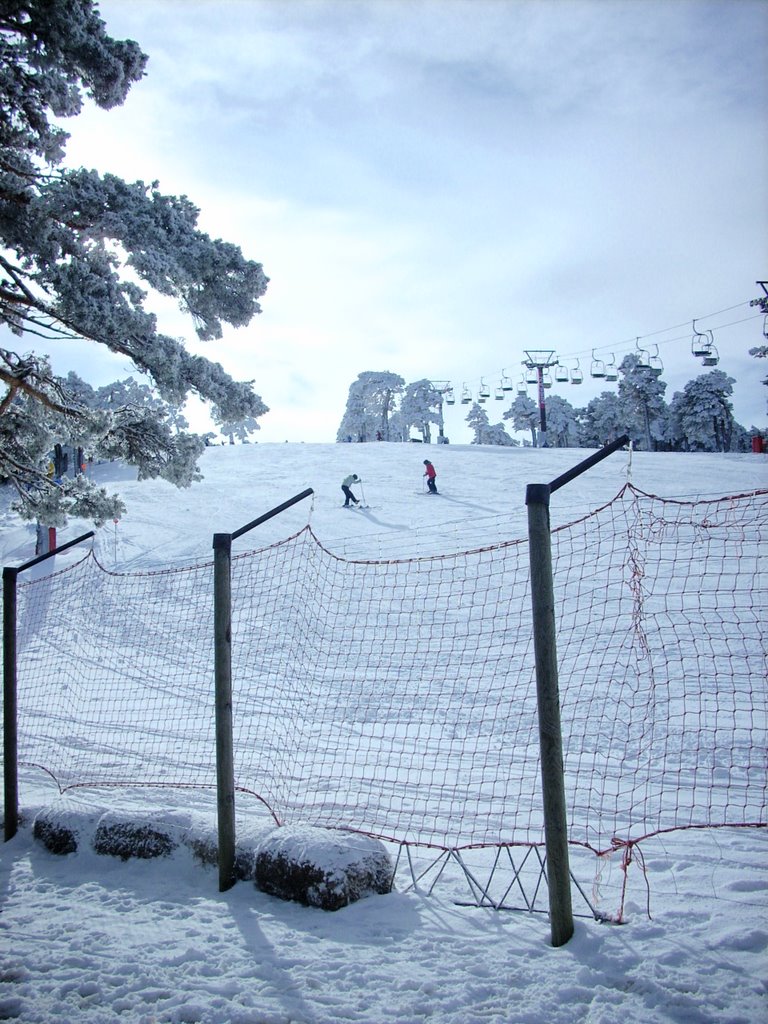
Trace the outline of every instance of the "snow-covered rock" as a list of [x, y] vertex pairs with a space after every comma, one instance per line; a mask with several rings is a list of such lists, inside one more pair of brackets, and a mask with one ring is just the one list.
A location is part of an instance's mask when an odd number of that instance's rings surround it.
[[327, 910], [336, 910], [369, 895], [387, 893], [392, 889], [393, 865], [384, 845], [371, 837], [303, 825], [279, 827], [260, 844], [256, 857], [255, 881], [258, 888], [274, 896]]

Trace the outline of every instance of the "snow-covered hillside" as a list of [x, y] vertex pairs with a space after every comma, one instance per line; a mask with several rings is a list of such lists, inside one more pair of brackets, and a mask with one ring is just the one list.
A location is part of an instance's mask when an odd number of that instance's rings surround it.
[[[372, 897], [332, 915], [278, 902], [244, 882], [219, 895], [216, 875], [181, 849], [165, 860], [120, 862], [82, 850], [58, 859], [33, 842], [29, 824], [32, 810], [55, 799], [56, 790], [42, 773], [24, 770], [20, 793], [27, 824], [0, 852], [0, 883], [4, 894], [0, 932], [0, 1016], [32, 1022], [194, 1021], [209, 1024], [332, 1024], [348, 1020], [366, 1024], [492, 1024], [654, 1022], [753, 1022], [767, 1017], [765, 959], [768, 948], [768, 853], [765, 830], [724, 830], [661, 836], [647, 843], [643, 867], [652, 883], [652, 920], [638, 888], [626, 906], [628, 925], [619, 928], [580, 918], [571, 943], [553, 951], [546, 918], [457, 906], [449, 893], [400, 892]], [[310, 523], [323, 544], [339, 554], [365, 558], [410, 556], [460, 550], [526, 534], [525, 485], [550, 481], [585, 458], [588, 451], [380, 444], [359, 445], [261, 444], [208, 449], [201, 463], [205, 479], [184, 492], [161, 482], [136, 482], [132, 473], [107, 464], [90, 470], [105, 486], [118, 488], [129, 508], [122, 521], [100, 529], [93, 544], [101, 565], [122, 573], [210, 561], [213, 532], [232, 532], [310, 486], [315, 494], [234, 542], [239, 551], [264, 546]], [[686, 498], [745, 492], [768, 486], [768, 456], [622, 453], [611, 457], [552, 495], [552, 523], [561, 524], [611, 499], [628, 480], [649, 493]], [[8, 513], [6, 495], [0, 522], [2, 564], [21, 564], [34, 556], [34, 528]], [[358, 493], [370, 508], [343, 510], [341, 479], [353, 471], [363, 478]], [[180, 812], [201, 811], [194, 791], [164, 793], [163, 804]], [[439, 496], [427, 496], [422, 481], [424, 457], [437, 466]], [[82, 813], [104, 802], [105, 793], [73, 796]], [[89, 524], [73, 523], [59, 534], [59, 542], [78, 536]], [[56, 557], [59, 568], [75, 555]]]
[[[123, 572], [211, 560], [213, 532], [233, 532], [303, 490], [313, 488], [314, 495], [236, 541], [238, 552], [256, 548], [289, 535], [310, 521], [317, 536], [332, 550], [350, 557], [400, 557], [464, 549], [491, 541], [526, 536], [526, 484], [549, 482], [591, 455], [587, 450], [393, 444], [288, 444], [226, 445], [205, 450], [200, 464], [205, 479], [182, 491], [163, 481], [136, 482], [135, 471], [114, 465], [98, 465], [88, 469], [97, 482], [122, 495], [129, 509], [118, 525], [110, 523], [99, 530], [93, 546], [103, 566]], [[768, 486], [768, 456], [749, 454], [658, 454], [618, 452], [556, 492], [550, 505], [553, 526], [565, 523], [613, 498], [627, 481], [654, 495], [685, 497], [743, 492]], [[6, 514], [1, 520], [0, 555], [4, 564], [18, 564], [34, 556], [34, 527]], [[357, 492], [371, 507], [353, 515], [343, 509], [342, 479], [353, 472], [363, 478]], [[426, 494], [423, 460], [429, 456], [437, 470], [438, 497]], [[59, 544], [90, 529], [90, 523], [76, 522], [58, 533]], [[10, 494], [0, 498], [6, 508]]]

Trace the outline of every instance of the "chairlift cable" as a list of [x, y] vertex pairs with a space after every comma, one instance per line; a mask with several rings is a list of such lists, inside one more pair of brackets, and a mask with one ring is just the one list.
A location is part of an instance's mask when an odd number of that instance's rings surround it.
[[[628, 350], [634, 346], [636, 355], [641, 341], [684, 328], [690, 329], [691, 319], [663, 329], [653, 331], [616, 343], [609, 343], [592, 347], [591, 352], [593, 359], [596, 352], [611, 351], [612, 355], [611, 363], [604, 363], [608, 370], [616, 367], [614, 352]], [[473, 401], [472, 392], [467, 384], [479, 381], [478, 397], [481, 402], [490, 397], [492, 392], [485, 381], [485, 376], [500, 376], [501, 389], [505, 391], [516, 390], [518, 395], [522, 395], [526, 375], [524, 374], [515, 386], [503, 368], [492, 375], [485, 375], [473, 381], [463, 383], [461, 404], [468, 404]], [[713, 330], [719, 331], [760, 318], [764, 319], [764, 335], [768, 327], [768, 315], [760, 309], [758, 312], [721, 324], [709, 330], [710, 336]], [[565, 360], [576, 360], [580, 357], [589, 355], [590, 347], [574, 352], [562, 354], [555, 365], [554, 378], [559, 383], [568, 382], [565, 378], [558, 376], [558, 367], [562, 369]], [[695, 323], [700, 323], [734, 310], [752, 305], [752, 300], [746, 300], [693, 319]], [[649, 357], [655, 361], [658, 357], [658, 346], [671, 344], [685, 340], [690, 340], [690, 335], [678, 335], [654, 343], [657, 350], [655, 357]], [[718, 355], [712, 338], [713, 355]], [[583, 375], [577, 365], [576, 377]], [[655, 372], [659, 372], [658, 364], [654, 362]], [[572, 371], [569, 380], [574, 383]], [[534, 380], [529, 380], [528, 385], [535, 384]], [[493, 394], [497, 396], [498, 388]]]

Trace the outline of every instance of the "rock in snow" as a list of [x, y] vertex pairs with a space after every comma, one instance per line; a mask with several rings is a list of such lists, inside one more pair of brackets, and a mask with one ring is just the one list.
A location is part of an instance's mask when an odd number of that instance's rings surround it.
[[382, 894], [391, 891], [394, 870], [390, 857], [382, 843], [370, 837], [310, 826], [298, 825], [279, 827], [261, 843], [256, 855], [255, 878], [257, 888], [274, 896], [327, 910], [336, 910], [372, 893]]

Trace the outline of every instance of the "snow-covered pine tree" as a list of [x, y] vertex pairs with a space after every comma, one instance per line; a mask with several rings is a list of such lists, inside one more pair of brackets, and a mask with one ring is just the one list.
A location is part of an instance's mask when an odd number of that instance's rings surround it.
[[478, 403], [474, 401], [465, 420], [474, 432], [473, 444], [479, 444], [509, 446], [515, 446], [519, 443], [510, 437], [502, 423], [490, 424], [488, 414]]
[[443, 425], [442, 404], [443, 400], [441, 391], [428, 379], [421, 379], [407, 385], [401, 399], [400, 409], [406, 436], [409, 436], [411, 428], [418, 430], [424, 443], [431, 443], [431, 424], [436, 424], [441, 432]]
[[682, 448], [693, 451], [732, 451], [734, 427], [738, 427], [734, 420], [732, 404], [729, 399], [733, 392], [734, 379], [720, 370], [712, 370], [693, 379], [686, 384], [682, 392], [675, 393], [670, 408], [670, 415], [675, 439]]
[[623, 433], [621, 408], [618, 396], [613, 392], [604, 391], [596, 398], [592, 399], [580, 414], [582, 444], [587, 447], [601, 447], [613, 441]]
[[402, 377], [388, 371], [364, 371], [358, 375], [357, 379], [350, 385], [346, 409], [337, 433], [337, 442], [351, 441], [360, 442], [379, 440], [390, 440], [390, 429], [389, 418], [395, 410], [398, 396], [402, 393], [405, 383]]
[[577, 412], [567, 400], [558, 395], [551, 395], [545, 399], [545, 409], [548, 444], [555, 447], [578, 447], [580, 438], [580, 429]]
[[532, 446], [537, 446], [538, 427], [540, 420], [540, 412], [535, 402], [528, 395], [517, 395], [509, 409], [503, 413], [503, 419], [511, 419], [515, 431], [531, 430]]
[[[220, 339], [223, 323], [243, 327], [260, 311], [258, 300], [268, 284], [260, 264], [244, 258], [239, 248], [197, 230], [198, 211], [188, 198], [163, 195], [156, 184], [127, 183], [114, 175], [63, 167], [67, 134], [57, 122], [80, 112], [85, 93], [104, 110], [122, 104], [131, 86], [142, 78], [147, 60], [136, 42], [111, 39], [93, 0], [23, 0], [0, 5], [2, 60], [0, 90], [0, 320], [15, 336], [43, 339], [46, 346], [72, 338], [94, 341], [127, 358], [154, 383], [159, 399], [177, 410], [191, 392], [207, 402], [216, 423], [255, 419], [268, 410], [249, 383], [236, 383], [217, 363], [188, 353], [182, 342], [161, 333], [136, 279], [162, 295], [174, 297], [190, 316], [200, 340]], [[131, 406], [96, 409], [52, 373], [47, 357], [25, 348], [20, 352], [0, 347], [0, 447], [0, 476], [14, 485], [20, 514], [56, 526], [70, 513], [101, 522], [119, 512], [122, 504], [82, 478], [59, 485], [45, 472], [52, 445], [69, 441], [87, 448], [92, 456], [118, 457], [139, 465], [140, 476], [161, 476], [183, 487], [197, 477], [196, 460], [204, 444], [200, 438], [171, 430], [171, 413]]]
[[663, 398], [667, 385], [652, 369], [639, 365], [638, 357], [632, 353], [624, 357], [619, 367], [622, 378], [618, 385], [618, 394], [626, 430], [635, 442], [639, 442], [641, 447], [649, 451], [654, 451], [657, 442], [665, 440], [668, 430], [668, 408]]

